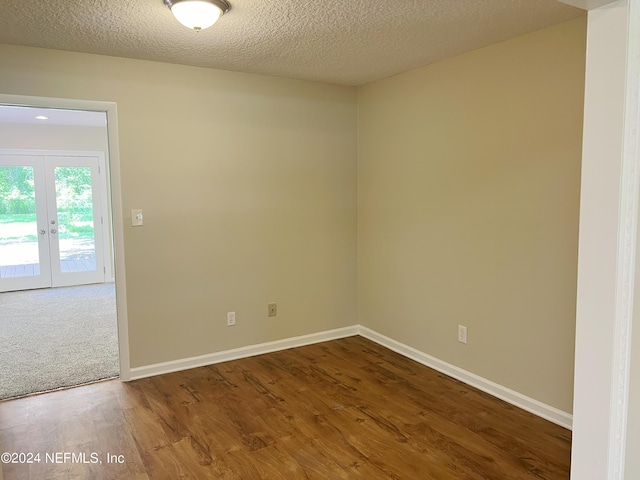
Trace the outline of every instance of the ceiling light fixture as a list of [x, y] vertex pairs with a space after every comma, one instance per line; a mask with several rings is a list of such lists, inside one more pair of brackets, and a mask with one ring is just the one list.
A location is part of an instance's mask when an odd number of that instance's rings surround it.
[[230, 9], [230, 4], [225, 0], [164, 0], [165, 5], [170, 9], [176, 19], [185, 26], [198, 32], [211, 26], [225, 13]]
[[43, 115], [39, 115], [39, 116], [34, 117], [39, 120], [48, 120], [48, 117]]

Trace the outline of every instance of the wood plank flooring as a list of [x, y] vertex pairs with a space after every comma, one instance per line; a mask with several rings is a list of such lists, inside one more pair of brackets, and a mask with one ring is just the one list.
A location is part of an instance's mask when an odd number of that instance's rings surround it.
[[[111, 381], [0, 403], [0, 443], [2, 452], [41, 453], [41, 463], [4, 465], [4, 480], [41, 479], [398, 479], [471, 479], [476, 480], [569, 479], [570, 432], [403, 357], [359, 336], [343, 339], [126, 383]], [[84, 453], [86, 463], [54, 463], [64, 451], [75, 454], [77, 462]], [[102, 463], [92, 465], [93, 452]]]

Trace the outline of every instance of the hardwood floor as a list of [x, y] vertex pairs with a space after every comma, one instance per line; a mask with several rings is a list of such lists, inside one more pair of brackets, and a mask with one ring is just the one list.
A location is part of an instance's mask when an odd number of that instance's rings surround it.
[[[359, 336], [343, 339], [131, 382], [110, 381], [53, 393], [0, 403], [0, 442], [2, 452], [40, 453], [41, 463], [4, 465], [4, 480], [39, 479], [417, 479], [569, 479], [571, 437], [570, 432], [403, 357]], [[86, 463], [63, 462], [62, 453], [84, 454]]]

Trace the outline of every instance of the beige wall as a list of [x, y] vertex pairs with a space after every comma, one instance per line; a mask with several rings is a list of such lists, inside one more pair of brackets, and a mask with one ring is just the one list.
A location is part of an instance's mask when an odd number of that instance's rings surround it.
[[[586, 22], [581, 18], [359, 88], [359, 141], [358, 282], [360, 323], [396, 340], [566, 412], [572, 409], [577, 253]], [[457, 342], [457, 324], [468, 326], [468, 346]]]
[[[87, 127], [56, 125], [37, 125], [0, 122], [0, 148], [15, 149], [65, 150], [70, 151], [99, 151], [107, 154], [107, 134], [106, 127]], [[4, 82], [0, 78], [0, 86]]]
[[[143, 208], [145, 217], [144, 228], [124, 227], [131, 366], [136, 367], [355, 324], [356, 320], [356, 91], [352, 88], [133, 60], [0, 45], [0, 93], [117, 102], [125, 224], [130, 222], [130, 208]], [[277, 318], [267, 318], [267, 305], [271, 300], [279, 303]], [[227, 311], [237, 311], [237, 326], [225, 327]]]

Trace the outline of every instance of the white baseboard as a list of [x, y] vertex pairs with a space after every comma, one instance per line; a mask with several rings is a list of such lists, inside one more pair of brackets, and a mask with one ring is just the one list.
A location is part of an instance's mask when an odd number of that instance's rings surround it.
[[321, 342], [358, 335], [358, 325], [347, 327], [269, 342], [193, 357], [139, 367], [131, 368], [131, 380], [195, 368], [247, 357], [264, 354]]
[[467, 371], [431, 356], [418, 350], [380, 334], [366, 327], [358, 326], [358, 334], [402, 355], [478, 389], [524, 410], [571, 430], [573, 422], [572, 415], [531, 398]]

